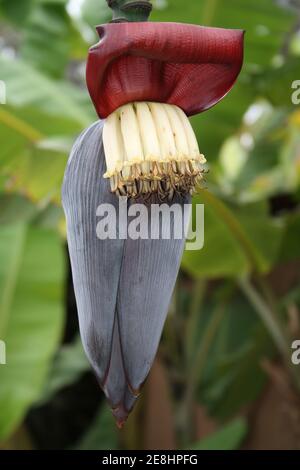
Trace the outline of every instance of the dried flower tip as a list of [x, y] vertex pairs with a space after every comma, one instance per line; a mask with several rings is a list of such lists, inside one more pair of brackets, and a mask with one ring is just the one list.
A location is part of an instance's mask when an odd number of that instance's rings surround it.
[[203, 179], [205, 159], [200, 153], [197, 141], [189, 119], [181, 109], [174, 105], [148, 102], [137, 102], [122, 106], [112, 113], [105, 121], [103, 132], [103, 138], [107, 169], [104, 177], [110, 179], [112, 192], [122, 196], [137, 198], [157, 193], [160, 199], [172, 199], [175, 194], [185, 195], [193, 192], [197, 184]]

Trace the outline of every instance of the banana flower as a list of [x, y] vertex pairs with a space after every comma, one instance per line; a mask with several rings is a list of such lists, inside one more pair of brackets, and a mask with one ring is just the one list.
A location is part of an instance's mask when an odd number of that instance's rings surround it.
[[[126, 206], [132, 209], [139, 201], [144, 205], [147, 218], [151, 218], [151, 204], [164, 202], [170, 209], [176, 204], [183, 205], [189, 203], [196, 185], [201, 181], [206, 160], [201, 153], [188, 117], [207, 110], [221, 100], [232, 88], [242, 67], [244, 32], [174, 23], [133, 22], [140, 17], [144, 20], [150, 12], [148, 1], [137, 2], [112, 0], [110, 4], [115, 10], [115, 22], [97, 27], [100, 41], [90, 49], [87, 66], [87, 85], [100, 120], [83, 132], [74, 145], [67, 167], [63, 187], [63, 203], [67, 221], [68, 242], [82, 339], [84, 348], [101, 386], [111, 406], [118, 425], [123, 425], [135, 403], [155, 357], [174, 288], [185, 243], [185, 238], [132, 239], [119, 236], [115, 239], [99, 239], [96, 234], [98, 208], [100, 204], [109, 204], [118, 210], [120, 197], [126, 198]], [[117, 220], [117, 234], [128, 230], [128, 221]]]

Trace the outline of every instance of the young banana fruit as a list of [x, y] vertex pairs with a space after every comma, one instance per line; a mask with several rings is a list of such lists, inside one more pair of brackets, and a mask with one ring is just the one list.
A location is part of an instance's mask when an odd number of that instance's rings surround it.
[[103, 139], [107, 170], [103, 177], [110, 179], [111, 190], [119, 195], [136, 198], [141, 196], [145, 197], [153, 193], [157, 193], [160, 200], [172, 200], [175, 194], [183, 195], [194, 192], [196, 186], [203, 178], [205, 159], [200, 152], [194, 132], [188, 118], [180, 108], [174, 105], [150, 102], [136, 102], [122, 106], [112, 113], [105, 121], [103, 132]]

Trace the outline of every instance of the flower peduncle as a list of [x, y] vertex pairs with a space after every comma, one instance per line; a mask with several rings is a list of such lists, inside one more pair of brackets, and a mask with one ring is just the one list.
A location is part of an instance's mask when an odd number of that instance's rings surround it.
[[147, 21], [152, 10], [152, 5], [150, 0], [107, 0], [108, 5], [113, 11], [113, 17], [112, 22], [140, 22]]

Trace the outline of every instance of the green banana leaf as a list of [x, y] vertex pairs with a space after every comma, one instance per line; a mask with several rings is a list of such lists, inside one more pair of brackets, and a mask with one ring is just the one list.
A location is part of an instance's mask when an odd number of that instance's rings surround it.
[[49, 366], [61, 335], [64, 318], [62, 305], [64, 268], [62, 245], [58, 235], [51, 231], [23, 224], [0, 227], [0, 339], [6, 343], [6, 365], [0, 365], [0, 442], [8, 437], [17, 427], [24, 417], [28, 409], [38, 398], [43, 388], [43, 384], [46, 378]]

